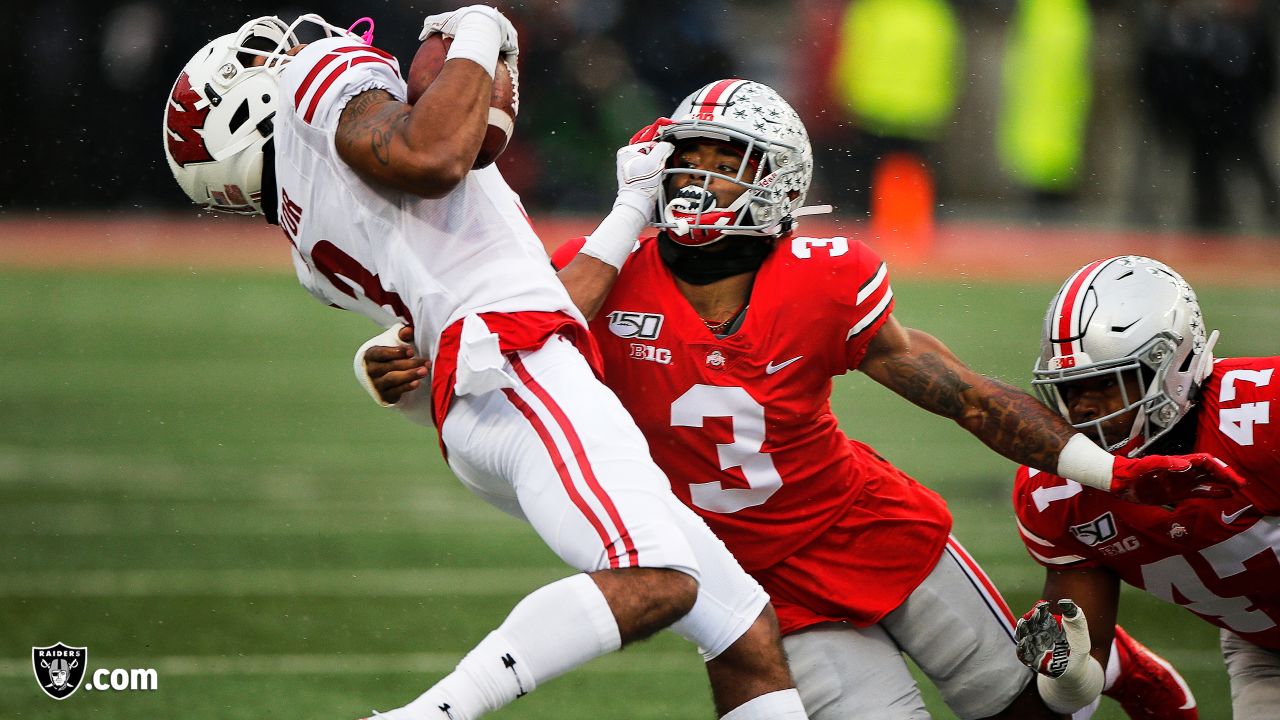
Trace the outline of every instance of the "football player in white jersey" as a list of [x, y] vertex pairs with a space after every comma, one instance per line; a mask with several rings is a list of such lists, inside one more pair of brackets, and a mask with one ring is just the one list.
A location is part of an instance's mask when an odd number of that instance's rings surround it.
[[[703, 651], [720, 715], [734, 720], [806, 717], [782, 656], [774, 614], [761, 587], [743, 571], [701, 520], [675, 499], [630, 416], [596, 377], [597, 353], [580, 314], [550, 268], [515, 195], [495, 168], [471, 169], [485, 133], [496, 63], [514, 63], [518, 50], [515, 29], [495, 8], [475, 5], [427, 18], [420, 40], [437, 33], [453, 38], [442, 71], [415, 104], [408, 104], [398, 61], [361, 37], [308, 15], [290, 24], [273, 17], [258, 18], [198, 50], [175, 82], [165, 113], [164, 143], [174, 177], [195, 203], [211, 209], [265, 215], [283, 228], [300, 282], [322, 302], [363, 314], [384, 327], [401, 322], [415, 326], [414, 350], [435, 363], [431, 408], [450, 467], [475, 494], [529, 523], [558, 555], [581, 573], [534, 591], [447, 676], [405, 707], [382, 715], [393, 720], [470, 719], [502, 706], [565, 671], [670, 625]], [[297, 33], [302, 26], [315, 26], [324, 37], [305, 44]]]
[[[1075, 431], [1029, 396], [970, 371], [933, 337], [904, 328], [895, 320], [887, 267], [869, 246], [844, 237], [816, 238], [792, 231], [809, 185], [812, 157], [804, 126], [792, 108], [772, 89], [751, 81], [727, 78], [699, 89], [619, 152], [620, 201], [590, 239], [568, 243], [552, 256], [571, 295], [592, 321], [609, 384], [636, 420], [680, 499], [698, 512], [773, 597], [798, 686], [812, 717], [834, 720], [924, 717], [928, 714], [903, 655], [913, 658], [960, 718], [1054, 718], [1013, 653], [1013, 618], [985, 576], [949, 534], [951, 518], [940, 498], [840, 431], [829, 407], [832, 377], [857, 368], [921, 406], [955, 420], [1008, 457], [1048, 467], [1070, 467], [1073, 452], [1100, 460], [1108, 479], [1124, 467]], [[396, 381], [418, 382], [421, 376], [411, 359], [377, 347], [372, 384], [382, 403], [402, 396]], [[659, 235], [636, 240], [647, 214], [660, 212]], [[1174, 481], [1154, 492], [1186, 493]], [[1102, 486], [1123, 492], [1125, 480]], [[357, 374], [368, 384], [358, 353]]]
[[[1169, 507], [1134, 505], [1049, 473], [1020, 468], [1015, 482], [1014, 501], [1021, 537], [1028, 551], [1046, 570], [1043, 600], [1018, 623], [1019, 656], [1038, 671], [1041, 693], [1065, 711], [1087, 705], [1112, 688], [1112, 635], [1123, 581], [1180, 606], [1220, 629], [1222, 653], [1230, 678], [1234, 719], [1260, 720], [1280, 717], [1280, 518], [1280, 357], [1213, 358], [1218, 331], [1207, 336], [1195, 291], [1167, 265], [1143, 256], [1121, 256], [1091, 262], [1069, 277], [1049, 306], [1033, 382], [1047, 404], [1119, 456], [1140, 457], [1155, 453], [1205, 452], [1223, 460], [1248, 481], [1242, 497], [1200, 498]], [[1144, 703], [1151, 718], [1194, 718], [1195, 702], [1173, 691]]]

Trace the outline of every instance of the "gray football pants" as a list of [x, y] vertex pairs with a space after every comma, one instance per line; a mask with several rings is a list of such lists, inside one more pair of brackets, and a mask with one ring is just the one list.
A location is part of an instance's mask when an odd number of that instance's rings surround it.
[[1018, 661], [1008, 618], [973, 571], [982, 572], [949, 544], [932, 573], [914, 590], [905, 602], [875, 625], [860, 629], [844, 624], [824, 624], [792, 634], [783, 639], [800, 695], [811, 720], [921, 720], [930, 718], [904, 656], [909, 656], [935, 685], [952, 711], [963, 719], [988, 717], [1006, 708], [1032, 680], [1033, 672]]
[[1230, 631], [1223, 629], [1220, 633], [1220, 643], [1230, 682], [1233, 720], [1273, 720], [1280, 716], [1280, 651], [1265, 649], [1247, 641]]

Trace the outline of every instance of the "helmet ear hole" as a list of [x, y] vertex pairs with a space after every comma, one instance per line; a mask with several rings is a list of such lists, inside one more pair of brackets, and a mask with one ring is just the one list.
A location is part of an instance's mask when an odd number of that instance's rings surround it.
[[249, 118], [250, 113], [249, 110], [248, 100], [244, 98], [234, 112], [229, 122], [229, 129], [232, 134], [236, 133], [239, 129]]

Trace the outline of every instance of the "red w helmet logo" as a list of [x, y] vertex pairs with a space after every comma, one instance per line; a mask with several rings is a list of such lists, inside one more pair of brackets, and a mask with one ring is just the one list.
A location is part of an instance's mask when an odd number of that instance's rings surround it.
[[204, 99], [192, 88], [187, 72], [183, 72], [175, 84], [167, 107], [166, 118], [166, 140], [169, 154], [180, 167], [191, 163], [212, 162], [214, 159], [206, 148], [204, 139], [198, 131], [203, 129], [210, 108], [207, 104], [202, 110], [195, 106]]

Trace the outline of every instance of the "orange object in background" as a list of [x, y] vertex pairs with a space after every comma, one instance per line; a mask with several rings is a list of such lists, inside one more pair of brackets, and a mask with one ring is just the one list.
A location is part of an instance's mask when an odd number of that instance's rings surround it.
[[933, 179], [930, 171], [921, 158], [913, 153], [896, 152], [885, 155], [876, 166], [872, 180], [872, 194], [870, 217], [873, 244], [900, 262], [917, 264], [927, 259], [932, 250], [935, 233], [934, 209], [935, 201]]

